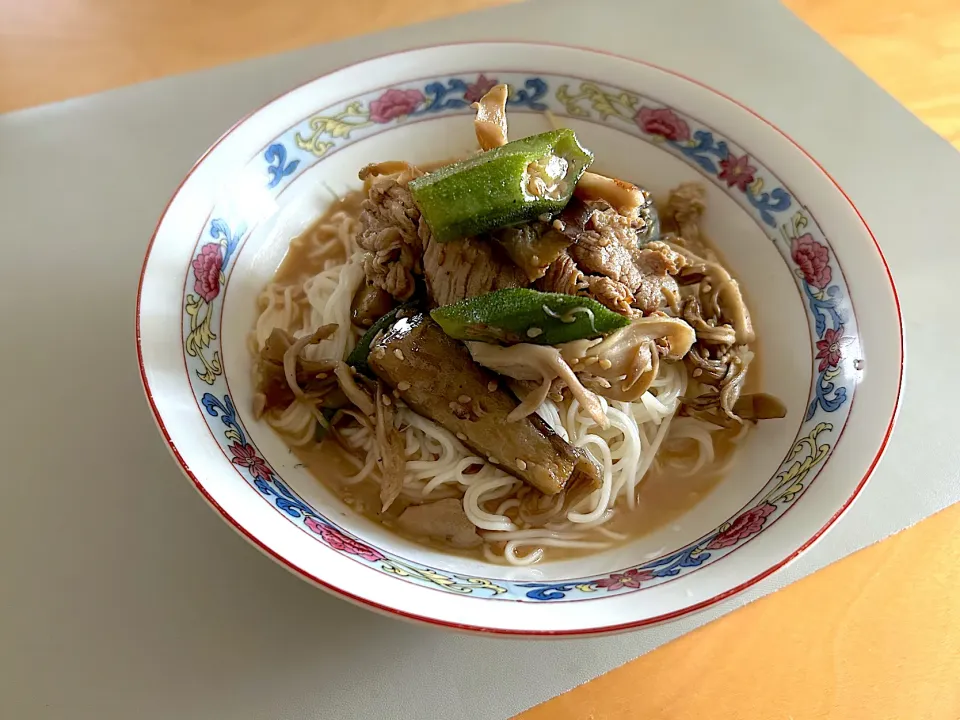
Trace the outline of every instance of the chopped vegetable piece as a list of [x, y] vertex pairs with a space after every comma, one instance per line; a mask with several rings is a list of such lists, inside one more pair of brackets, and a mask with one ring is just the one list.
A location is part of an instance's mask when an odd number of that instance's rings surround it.
[[562, 129], [521, 139], [445, 167], [411, 181], [409, 185], [413, 198], [437, 241], [448, 242], [532, 220], [542, 215], [558, 213], [567, 203], [580, 176], [593, 159], [593, 155], [581, 146], [572, 130]]
[[[587, 452], [565, 441], [536, 413], [509, 423], [506, 418], [519, 406], [516, 398], [503, 387], [488, 390], [498, 377], [475, 363], [464, 345], [448, 336], [425, 314], [416, 314], [411, 317], [398, 319], [373, 345], [369, 360], [370, 366], [379, 378], [396, 389], [402, 399], [417, 413], [439, 424], [481, 457], [494, 458], [499, 468], [526, 482], [546, 495], [554, 495], [574, 484], [593, 490], [600, 486], [600, 474]], [[398, 358], [394, 350], [400, 350], [405, 361]]]
[[541, 223], [530, 223], [515, 227], [507, 228], [494, 233], [490, 236], [503, 247], [512, 261], [525, 272], [531, 282], [544, 276], [548, 267], [554, 262], [572, 242], [572, 239], [553, 228]]
[[346, 363], [367, 376], [374, 377], [367, 363], [371, 344], [379, 333], [391, 325], [400, 310], [412, 308], [412, 304], [405, 304], [391, 310], [379, 318], [364, 334], [348, 357]]
[[586, 297], [544, 292], [522, 288], [500, 290], [433, 310], [430, 315], [450, 337], [466, 341], [474, 340], [507, 344], [526, 343], [552, 345], [605, 335], [630, 324], [629, 319], [608, 309], [592, 299]]
[[478, 111], [474, 123], [477, 140], [482, 150], [489, 150], [507, 144], [507, 128], [506, 105], [510, 91], [506, 84], [500, 84], [495, 86], [483, 96], [479, 102], [472, 105]]
[[318, 443], [322, 442], [329, 431], [331, 422], [340, 408], [326, 407], [322, 410], [321, 414], [325, 422], [318, 422], [315, 429], [315, 441]]

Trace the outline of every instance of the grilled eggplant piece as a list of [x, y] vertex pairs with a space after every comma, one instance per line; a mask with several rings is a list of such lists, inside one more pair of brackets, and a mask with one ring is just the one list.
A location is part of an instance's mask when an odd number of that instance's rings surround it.
[[401, 398], [416, 412], [436, 422], [455, 435], [473, 451], [547, 495], [554, 495], [564, 490], [572, 480], [580, 487], [596, 488], [600, 485], [599, 471], [585, 452], [572, 446], [555, 433], [538, 415], [533, 414], [515, 422], [507, 422], [507, 416], [520, 404], [504, 386], [499, 377], [476, 364], [463, 344], [447, 335], [427, 314], [421, 314], [399, 319], [370, 347], [369, 366], [378, 377], [396, 390]]

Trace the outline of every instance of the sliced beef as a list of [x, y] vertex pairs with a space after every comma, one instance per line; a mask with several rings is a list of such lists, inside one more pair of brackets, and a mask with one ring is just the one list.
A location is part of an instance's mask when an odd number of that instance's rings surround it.
[[623, 315], [629, 316], [636, 314], [635, 310], [631, 307], [635, 299], [629, 289], [623, 284], [605, 276], [587, 276], [585, 280], [587, 284], [589, 295], [608, 308]]
[[641, 283], [635, 291], [635, 305], [645, 314], [650, 314], [665, 304], [676, 309], [679, 298], [679, 289], [675, 276], [686, 264], [684, 257], [675, 252], [664, 243], [656, 241], [649, 243], [641, 250], [634, 253], [634, 259], [641, 276]]
[[407, 300], [413, 295], [416, 285], [415, 276], [422, 272], [422, 249], [429, 236], [429, 230], [413, 200], [406, 183], [420, 172], [413, 169], [396, 174], [367, 176], [368, 196], [363, 202], [360, 218], [361, 229], [356, 240], [365, 251], [364, 269], [367, 280], [371, 285], [382, 289], [399, 300]]
[[525, 481], [545, 494], [557, 494], [579, 477], [588, 477], [592, 488], [600, 487], [599, 472], [583, 449], [572, 446], [562, 439], [536, 413], [510, 423], [506, 418], [520, 405], [515, 397], [501, 386], [501, 378], [475, 363], [464, 344], [450, 337], [425, 313], [400, 319], [372, 344], [369, 364], [374, 373], [393, 388], [411, 409], [457, 435], [466, 446], [503, 470]]
[[575, 295], [586, 287], [583, 274], [569, 254], [564, 252], [548, 267], [543, 277], [538, 281], [537, 286], [541, 291]]
[[636, 248], [636, 231], [631, 228], [629, 219], [620, 215], [610, 207], [604, 209], [595, 208], [583, 228], [577, 236], [575, 244], [569, 248], [569, 252], [581, 270], [587, 273], [603, 275], [623, 284], [631, 291], [639, 286], [642, 277], [634, 262], [631, 251]]
[[408, 182], [422, 173], [414, 167], [397, 174], [367, 176], [368, 198], [363, 202], [358, 243], [365, 251], [364, 270], [368, 283], [385, 291], [398, 300], [408, 300], [416, 290], [417, 276], [424, 275], [428, 292], [436, 305], [444, 305], [499, 289], [526, 286], [529, 281], [525, 273], [512, 262], [501, 247], [484, 239], [470, 238], [448, 243], [434, 242], [427, 224], [422, 218], [407, 186]]
[[513, 263], [499, 246], [480, 238], [469, 238], [443, 244], [429, 239], [423, 258], [423, 270], [429, 295], [436, 305], [445, 305], [505, 288], [526, 287], [529, 282], [525, 272]]

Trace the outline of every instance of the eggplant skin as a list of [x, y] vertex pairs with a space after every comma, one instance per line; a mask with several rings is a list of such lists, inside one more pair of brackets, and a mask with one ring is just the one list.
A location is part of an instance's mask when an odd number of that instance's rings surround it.
[[599, 472], [583, 450], [571, 446], [556, 433], [535, 413], [516, 422], [507, 422], [507, 417], [520, 403], [504, 386], [499, 377], [476, 364], [463, 344], [448, 336], [425, 312], [408, 317], [399, 318], [372, 344], [369, 364], [375, 375], [393, 388], [409, 407], [448, 430], [473, 451], [547, 495], [554, 495], [564, 490], [571, 478], [587, 476], [589, 485], [599, 486]]

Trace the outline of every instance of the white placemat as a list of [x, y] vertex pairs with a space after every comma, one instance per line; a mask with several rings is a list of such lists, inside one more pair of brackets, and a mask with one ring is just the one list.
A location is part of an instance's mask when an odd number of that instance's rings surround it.
[[[940, 268], [960, 260], [952, 222], [960, 176], [958, 155], [778, 4], [762, 0], [603, 1], [556, 0], [531, 3], [159, 81], [0, 117], [0, 217], [3, 221], [0, 269], [0, 376], [5, 384], [0, 414], [0, 465], [4, 487], [0, 509], [0, 717], [9, 718], [258, 720], [262, 718], [502, 718], [547, 699], [912, 523], [960, 498], [956, 415], [942, 402], [941, 359], [958, 355], [958, 334], [947, 332], [952, 286], [931, 277], [931, 257]], [[548, 40], [600, 47], [670, 66], [740, 99], [777, 124], [817, 157], [849, 193], [877, 234], [899, 284], [908, 333], [909, 361], [902, 414], [885, 459], [851, 512], [825, 539], [793, 565], [746, 593], [696, 616], [627, 635], [595, 640], [526, 642], [457, 636], [373, 615], [306, 585], [242, 542], [199, 498], [172, 461], [153, 425], [140, 390], [133, 343], [135, 289], [145, 246], [168, 197], [199, 154], [240, 116], [293, 85], [348, 62], [396, 49], [453, 40], [503, 38]], [[323, 22], [321, 5], [312, 21]]]

